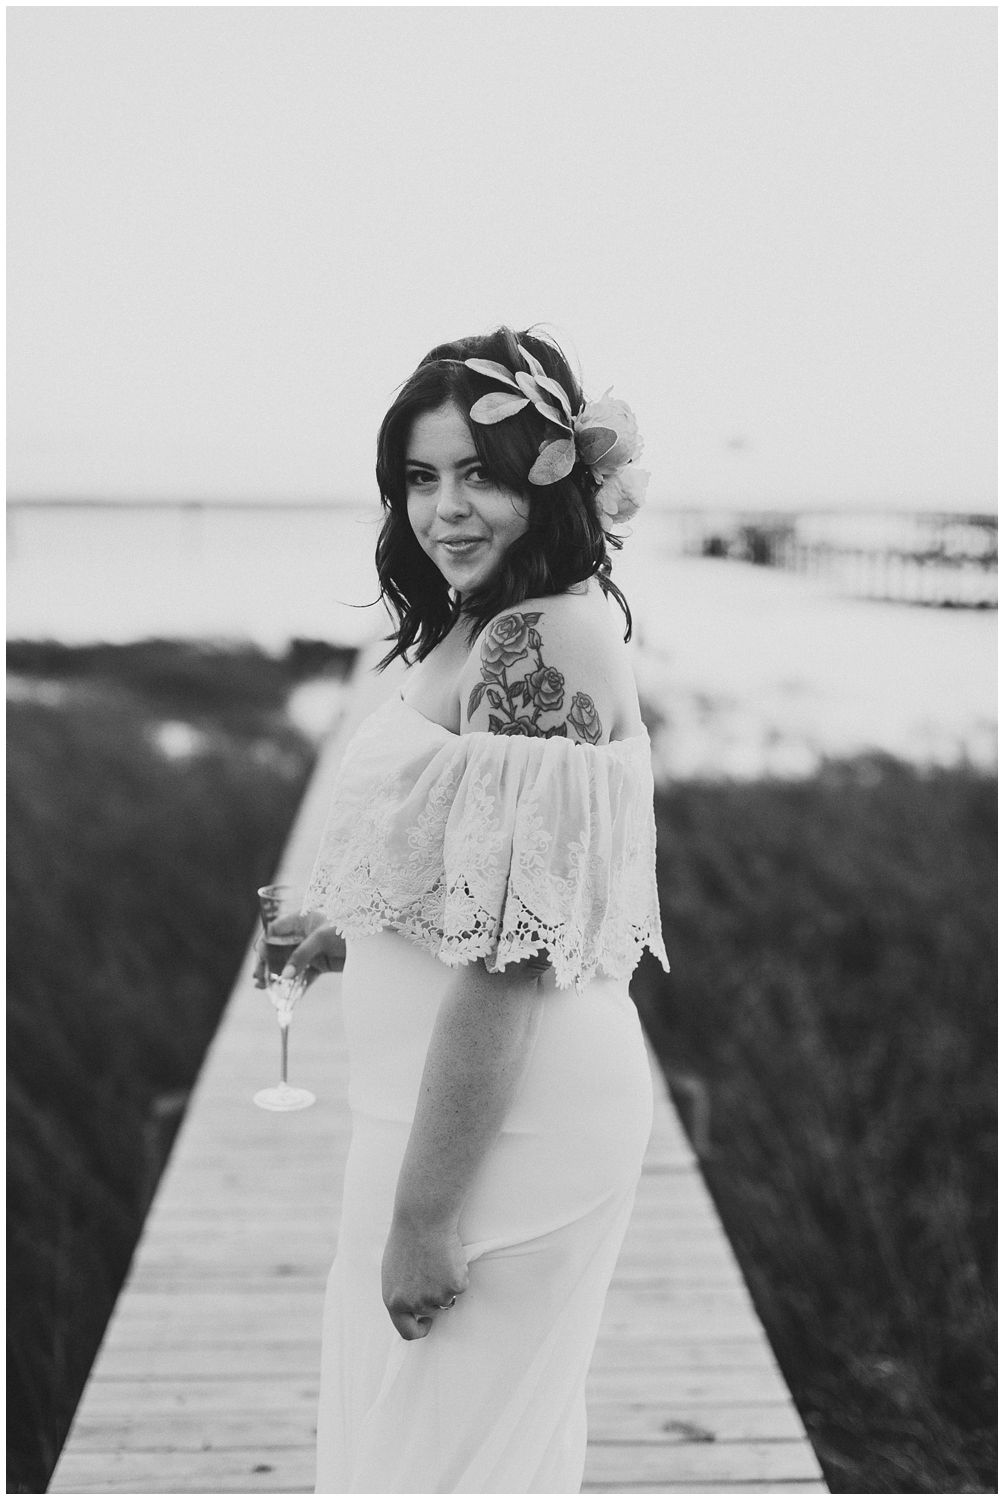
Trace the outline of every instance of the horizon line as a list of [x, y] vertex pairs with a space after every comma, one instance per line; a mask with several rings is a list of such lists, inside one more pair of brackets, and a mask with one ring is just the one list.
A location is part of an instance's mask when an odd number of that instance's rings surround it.
[[[742, 500], [692, 499], [671, 502], [651, 500], [646, 507], [651, 514], [676, 515], [699, 513], [756, 514], [762, 516], [808, 514], [929, 516], [997, 522], [999, 512], [991, 508], [897, 501], [854, 501], [847, 503], [832, 501], [779, 501], [758, 503]], [[177, 510], [345, 510], [378, 509], [379, 502], [336, 496], [317, 498], [254, 499], [247, 497], [176, 497], [118, 498], [91, 496], [19, 496], [6, 499], [7, 512], [40, 509]]]

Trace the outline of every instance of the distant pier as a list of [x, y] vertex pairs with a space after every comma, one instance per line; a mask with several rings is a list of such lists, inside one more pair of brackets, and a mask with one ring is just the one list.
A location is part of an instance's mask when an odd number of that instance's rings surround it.
[[730, 558], [818, 577], [854, 597], [936, 607], [997, 609], [998, 521], [994, 514], [915, 511], [714, 511], [691, 509], [675, 512], [680, 550], [689, 555]]

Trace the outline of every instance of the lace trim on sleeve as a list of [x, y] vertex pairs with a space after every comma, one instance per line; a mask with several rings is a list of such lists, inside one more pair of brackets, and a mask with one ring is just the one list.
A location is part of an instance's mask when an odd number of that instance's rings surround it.
[[338, 780], [333, 807], [308, 890], [308, 901], [349, 937], [390, 927], [407, 935], [451, 967], [482, 958], [492, 972], [546, 949], [559, 987], [587, 982], [599, 969], [614, 977], [629, 977], [646, 945], [668, 969], [662, 941], [655, 873], [655, 833], [650, 753], [646, 736], [596, 747], [563, 741], [503, 737], [480, 733], [459, 737], [410, 713], [406, 733], [391, 732], [390, 710], [368, 720], [348, 749]]

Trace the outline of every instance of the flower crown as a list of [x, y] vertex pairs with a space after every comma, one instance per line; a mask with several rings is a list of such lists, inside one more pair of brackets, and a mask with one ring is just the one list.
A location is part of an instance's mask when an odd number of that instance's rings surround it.
[[477, 373], [509, 386], [515, 393], [496, 391], [479, 398], [470, 409], [470, 419], [488, 426], [507, 419], [531, 404], [549, 421], [561, 429], [563, 436], [543, 442], [527, 477], [533, 485], [550, 485], [570, 474], [577, 459], [589, 468], [597, 487], [596, 499], [600, 512], [613, 522], [625, 522], [636, 513], [644, 499], [650, 473], [629, 467], [644, 449], [634, 414], [625, 402], [611, 398], [609, 390], [599, 400], [584, 403], [574, 415], [568, 396], [560, 382], [548, 376], [540, 361], [522, 345], [517, 346], [530, 372], [511, 371], [497, 362], [468, 357], [463, 363]]

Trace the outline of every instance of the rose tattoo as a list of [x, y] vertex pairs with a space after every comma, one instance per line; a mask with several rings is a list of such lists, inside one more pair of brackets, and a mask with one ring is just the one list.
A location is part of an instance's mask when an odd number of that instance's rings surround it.
[[590, 743], [597, 744], [602, 734], [602, 724], [592, 699], [587, 693], [577, 692], [573, 698], [568, 717], [568, 721], [579, 736]]
[[[563, 673], [543, 661], [541, 635], [535, 628], [542, 612], [512, 612], [497, 619], [485, 634], [481, 649], [481, 679], [472, 689], [466, 709], [470, 721], [486, 695], [492, 711], [489, 715], [489, 731], [500, 735], [551, 738], [569, 738], [569, 727], [578, 738], [594, 745], [600, 742], [604, 729], [592, 698], [581, 691], [573, 695], [566, 720], [545, 728], [540, 722], [543, 715], [560, 713], [565, 703], [566, 687]], [[524, 658], [528, 663], [522, 677], [510, 673]]]
[[500, 666], [507, 668], [525, 655], [529, 644], [530, 626], [540, 618], [539, 613], [528, 615], [513, 613], [502, 617], [494, 622], [487, 633], [482, 648], [482, 661], [486, 666], [494, 668]]
[[564, 677], [556, 668], [542, 667], [527, 676], [526, 682], [532, 703], [543, 712], [560, 710], [564, 697]]

